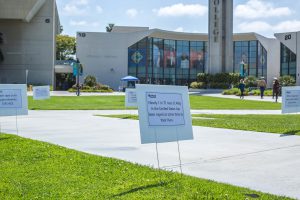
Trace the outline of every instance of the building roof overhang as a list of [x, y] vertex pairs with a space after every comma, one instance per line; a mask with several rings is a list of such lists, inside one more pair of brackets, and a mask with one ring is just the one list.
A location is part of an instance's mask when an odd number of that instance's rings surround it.
[[20, 20], [22, 20], [26, 22], [30, 22], [33, 17], [34, 17], [44, 4], [45, 4], [46, 0], [0, 0], [0, 19]]

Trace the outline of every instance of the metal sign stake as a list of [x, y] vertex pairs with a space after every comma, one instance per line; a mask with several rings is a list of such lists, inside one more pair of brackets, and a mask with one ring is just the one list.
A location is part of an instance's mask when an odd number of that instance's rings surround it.
[[17, 108], [16, 110], [16, 127], [17, 135], [19, 135], [18, 132], [19, 134], [18, 129], [18, 119], [17, 115], [18, 117], [17, 112]]
[[176, 126], [176, 132], [177, 142], [177, 146], [179, 161], [179, 163], [181, 175], [183, 174], [182, 171], [182, 164], [181, 157], [180, 148], [179, 141], [178, 130]]
[[159, 171], [160, 169], [160, 163], [159, 159], [158, 148], [157, 137], [156, 128], [153, 130], [155, 131], [155, 135], [156, 149], [156, 154], [158, 166]]

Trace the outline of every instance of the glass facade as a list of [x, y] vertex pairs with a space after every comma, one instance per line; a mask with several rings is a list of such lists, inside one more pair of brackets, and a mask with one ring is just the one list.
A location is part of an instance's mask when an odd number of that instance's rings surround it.
[[188, 85], [195, 80], [196, 82], [197, 74], [201, 72], [205, 72], [206, 67], [207, 47], [207, 42], [201, 41], [196, 41], [174, 40], [155, 38], [145, 38], [128, 48], [128, 69], [129, 75], [135, 76], [139, 78], [141, 83], [161, 84], [172, 85]]
[[234, 44], [234, 67], [233, 72], [238, 73], [245, 77], [250, 76], [260, 77], [263, 76], [267, 79], [267, 52], [260, 42], [254, 40], [252, 41], [235, 41]]
[[[196, 41], [174, 40], [146, 37], [128, 48], [128, 69], [129, 75], [138, 77], [141, 83], [174, 85], [189, 85], [191, 82], [196, 81], [198, 73], [205, 73], [207, 66], [207, 55], [208, 49], [206, 41]], [[260, 42], [255, 40], [251, 41], [234, 41], [234, 63], [233, 72], [246, 76], [252, 76], [259, 77], [263, 76], [267, 79], [267, 52]], [[289, 72], [295, 72], [294, 67], [296, 63], [288, 62], [287, 65], [291, 67]]]
[[293, 76], [295, 79], [296, 77], [296, 54], [295, 54], [287, 47], [281, 43], [281, 53], [280, 74], [281, 76], [288, 75]]

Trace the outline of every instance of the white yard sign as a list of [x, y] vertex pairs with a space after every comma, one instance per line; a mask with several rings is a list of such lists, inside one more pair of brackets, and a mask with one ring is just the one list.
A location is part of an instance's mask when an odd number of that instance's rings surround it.
[[159, 142], [157, 143], [170, 142], [180, 140], [189, 140], [193, 139], [192, 124], [191, 120], [189, 100], [188, 91], [187, 87], [181, 86], [172, 86], [150, 85], [144, 85], [136, 84], [137, 92], [137, 96], [139, 112], [139, 119], [141, 139], [141, 143], [152, 143]]
[[0, 116], [24, 115], [28, 115], [27, 89], [27, 88], [25, 84], [0, 84]]
[[137, 104], [137, 100], [136, 89], [128, 88], [126, 88], [125, 97], [125, 107], [135, 107], [139, 106]]
[[33, 99], [36, 100], [40, 100], [49, 99], [50, 97], [50, 86], [37, 86], [33, 87]]
[[295, 86], [293, 87], [283, 87], [282, 90], [282, 113], [293, 113], [300, 112], [300, 86]]

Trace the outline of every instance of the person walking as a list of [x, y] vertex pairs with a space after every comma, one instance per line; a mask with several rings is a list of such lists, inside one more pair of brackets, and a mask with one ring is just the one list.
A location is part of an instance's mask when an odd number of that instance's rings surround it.
[[244, 99], [244, 96], [245, 84], [243, 79], [241, 79], [238, 87], [240, 90], [240, 99]]
[[278, 78], [274, 78], [275, 82], [274, 80], [273, 86], [273, 90], [275, 98], [275, 102], [277, 103], [280, 90], [280, 84], [278, 80], [276, 79]]
[[[273, 86], [272, 92], [272, 99], [274, 99], [275, 94], [274, 89], [275, 88]], [[274, 86], [275, 80], [278, 78], [276, 77], [273, 78], [272, 87], [273, 85]]]
[[260, 89], [261, 100], [262, 98], [263, 100], [264, 94], [264, 93], [266, 86], [266, 82], [264, 78], [265, 77], [261, 77], [260, 81], [258, 82], [258, 86]]

